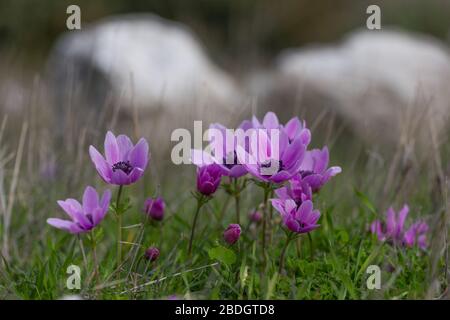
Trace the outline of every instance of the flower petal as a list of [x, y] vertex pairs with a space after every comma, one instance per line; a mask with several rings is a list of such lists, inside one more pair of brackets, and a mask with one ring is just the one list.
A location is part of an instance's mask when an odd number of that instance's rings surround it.
[[112, 170], [110, 166], [99, 152], [92, 145], [91, 147], [90, 145], [89, 152], [91, 159], [95, 166], [97, 171], [101, 177], [105, 182], [110, 183]]
[[298, 117], [294, 117], [288, 121], [285, 126], [285, 130], [290, 140], [293, 140], [300, 132], [300, 131], [303, 127], [301, 122]]
[[312, 201], [308, 200], [306, 201], [305, 201], [301, 204], [296, 213], [296, 217], [295, 217], [298, 221], [305, 222], [306, 222], [307, 218], [311, 212], [313, 208], [313, 204]]
[[141, 178], [144, 173], [144, 170], [140, 168], [136, 167], [135, 166], [128, 176], [128, 184], [134, 183], [135, 182], [139, 179]]
[[263, 120], [263, 126], [267, 129], [275, 129], [279, 128], [279, 122], [277, 117], [275, 113], [273, 112], [267, 112]]
[[119, 158], [120, 152], [119, 154], [119, 149], [116, 138], [112, 132], [108, 130], [105, 140], [104, 145], [106, 160], [108, 162], [112, 165], [122, 160], [122, 159]]
[[142, 137], [130, 152], [129, 157], [130, 164], [134, 167], [137, 167], [143, 169], [144, 171], [146, 167], [148, 162], [149, 156], [149, 147], [147, 141], [143, 138]]
[[116, 139], [119, 151], [119, 159], [124, 160], [128, 158], [128, 155], [132, 148], [133, 148], [133, 144], [129, 137], [125, 135], [122, 134], [116, 137], [118, 138]]
[[98, 195], [96, 191], [93, 187], [89, 186], [84, 191], [82, 203], [83, 203], [83, 207], [85, 214], [92, 214], [95, 209], [99, 206], [99, 199]]
[[74, 224], [72, 221], [60, 219], [58, 218], [49, 218], [48, 220], [47, 218], [47, 223], [52, 226], [56, 228], [60, 229], [71, 232], [70, 231], [71, 226]]
[[112, 184], [121, 185], [126, 185], [130, 184], [128, 175], [124, 172], [121, 170], [114, 170], [116, 171], [112, 172], [111, 181]]

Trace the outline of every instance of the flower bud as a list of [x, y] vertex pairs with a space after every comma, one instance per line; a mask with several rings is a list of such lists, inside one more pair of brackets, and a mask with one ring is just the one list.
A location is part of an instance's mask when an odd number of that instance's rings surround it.
[[145, 257], [146, 259], [151, 261], [152, 262], [157, 260], [160, 254], [158, 248], [154, 247], [149, 247], [145, 252]]
[[155, 220], [160, 221], [162, 220], [164, 216], [165, 206], [164, 200], [160, 197], [153, 199], [152, 198], [148, 198], [145, 202], [145, 212], [148, 216], [149, 217]]
[[228, 244], [232, 245], [238, 241], [240, 237], [241, 231], [241, 227], [238, 225], [240, 224], [230, 224], [223, 234], [224, 239]]

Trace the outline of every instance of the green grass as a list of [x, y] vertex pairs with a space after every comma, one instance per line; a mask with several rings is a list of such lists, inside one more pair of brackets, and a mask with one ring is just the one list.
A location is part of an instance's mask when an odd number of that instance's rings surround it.
[[[330, 195], [322, 194], [316, 198], [322, 213], [320, 221], [321, 227], [312, 233], [312, 248], [307, 236], [303, 235], [289, 246], [286, 257], [285, 272], [278, 274], [279, 257], [286, 236], [281, 229], [280, 221], [275, 212], [272, 225], [272, 240], [269, 244], [267, 266], [263, 268], [260, 238], [261, 225], [249, 224], [247, 216], [243, 217], [243, 235], [237, 244], [226, 249], [221, 235], [228, 222], [234, 222], [234, 204], [230, 202], [223, 221], [219, 221], [221, 210], [227, 196], [224, 190], [219, 190], [216, 197], [201, 209], [192, 258], [186, 256], [188, 239], [195, 202], [190, 197], [173, 206], [171, 200], [163, 223], [146, 222], [140, 211], [142, 200], [132, 194], [144, 184], [139, 181], [137, 186], [125, 191], [132, 207], [124, 215], [124, 226], [134, 226], [123, 230], [123, 240], [137, 245], [123, 245], [125, 262], [119, 274], [116, 268], [116, 221], [112, 212], [94, 233], [98, 243], [99, 278], [91, 276], [94, 268], [90, 243], [87, 235], [82, 236], [88, 264], [84, 264], [79, 242], [76, 237], [48, 226], [42, 221], [36, 221], [31, 232], [37, 235], [15, 235], [15, 251], [8, 263], [5, 259], [0, 276], [0, 292], [2, 298], [41, 299], [57, 299], [65, 295], [78, 294], [86, 298], [107, 299], [162, 299], [175, 295], [180, 298], [201, 299], [373, 299], [383, 298], [416, 299], [424, 298], [428, 288], [427, 273], [429, 266], [429, 253], [414, 249], [398, 248], [379, 242], [367, 232], [367, 225], [378, 210], [360, 190], [348, 195], [356, 204], [357, 217], [346, 223], [344, 219], [335, 219], [345, 215], [345, 207], [321, 199]], [[366, 268], [373, 264], [380, 266], [382, 273], [382, 290], [368, 290], [366, 286]], [[82, 283], [81, 290], [66, 289], [67, 267], [73, 264], [80, 266]], [[242, 212], [250, 212], [250, 203], [254, 205], [262, 201], [262, 191], [253, 184], [244, 191], [245, 199]], [[141, 258], [146, 248], [152, 244], [160, 248], [161, 256], [154, 264]], [[15, 219], [12, 230], [19, 230], [23, 220]], [[338, 188], [342, 176], [325, 188]], [[16, 214], [25, 218], [30, 211], [26, 207]], [[48, 210], [48, 216], [60, 215], [56, 210]], [[218, 248], [220, 254], [215, 256], [209, 251], [213, 248]], [[174, 194], [167, 196], [175, 199], [186, 194]], [[443, 268], [443, 259], [438, 264]], [[19, 248], [29, 248], [21, 252]]]
[[[443, 297], [447, 294], [448, 276], [448, 246], [445, 240], [448, 235], [447, 191], [436, 181], [445, 181], [446, 174], [439, 163], [447, 163], [448, 147], [444, 143], [435, 157], [418, 157], [410, 163], [407, 157], [395, 157], [394, 153], [406, 154], [400, 145], [394, 152], [370, 147], [382, 160], [372, 157], [366, 144], [346, 132], [332, 139], [335, 143], [323, 139], [318, 128], [313, 134], [313, 147], [330, 145], [331, 165], [340, 165], [344, 170], [320, 191], [313, 203], [321, 212], [320, 227], [311, 233], [312, 243], [306, 234], [288, 246], [284, 271], [279, 275], [279, 259], [286, 238], [279, 215], [273, 210], [266, 264], [264, 268], [261, 244], [261, 224], [249, 225], [248, 214], [262, 203], [264, 194], [261, 188], [251, 182], [242, 193], [240, 203], [242, 235], [238, 243], [230, 247], [223, 242], [222, 234], [228, 224], [236, 221], [235, 205], [223, 186], [201, 210], [191, 258], [186, 255], [196, 201], [190, 192], [195, 191], [195, 167], [186, 165], [176, 167], [168, 161], [168, 155], [159, 150], [160, 145], [150, 139], [152, 161], [143, 178], [134, 185], [124, 189], [124, 199], [128, 199], [130, 207], [123, 215], [123, 264], [119, 273], [116, 265], [117, 223], [112, 210], [96, 230], [99, 276], [93, 276], [94, 265], [89, 237], [82, 235], [87, 265], [84, 261], [78, 238], [45, 224], [48, 217], [65, 217], [55, 201], [72, 197], [80, 199], [86, 185], [92, 185], [100, 191], [110, 188], [115, 199], [118, 187], [107, 186], [98, 176], [87, 154], [88, 145], [102, 145], [103, 131], [87, 132], [86, 136], [71, 135], [76, 139], [45, 140], [46, 126], [35, 124], [30, 127], [18, 173], [10, 224], [8, 252], [0, 263], [0, 299], [58, 299], [70, 294], [92, 299], [166, 299], [173, 296], [189, 299], [418, 299]], [[425, 219], [430, 225], [428, 250], [406, 249], [379, 242], [367, 231], [371, 221], [381, 217], [389, 206], [399, 207], [408, 202], [411, 210], [406, 225], [418, 218]], [[9, 122], [0, 147], [0, 189], [4, 191], [2, 197], [9, 199], [14, 173], [19, 125], [13, 126]], [[161, 194], [168, 205], [164, 221], [146, 223], [142, 210], [145, 198]], [[70, 290], [66, 287], [67, 269], [71, 264], [81, 267], [81, 290]], [[368, 265], [378, 265], [381, 270], [381, 290], [369, 290], [366, 285]], [[58, 166], [55, 177], [42, 177], [39, 168], [46, 158], [39, 155], [43, 153], [55, 158]], [[157, 262], [150, 264], [142, 258], [146, 247], [157, 246], [161, 253]], [[0, 240], [6, 228], [0, 218]]]

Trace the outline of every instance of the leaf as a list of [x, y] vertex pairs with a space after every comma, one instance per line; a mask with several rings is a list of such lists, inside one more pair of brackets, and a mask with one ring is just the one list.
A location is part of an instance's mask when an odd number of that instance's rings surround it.
[[371, 202], [365, 194], [355, 188], [354, 187], [354, 191], [356, 195], [363, 204], [368, 208], [370, 212], [376, 215], [377, 213], [375, 208]]
[[227, 265], [231, 265], [235, 263], [236, 261], [236, 257], [235, 253], [231, 250], [222, 246], [218, 246], [218, 247], [213, 248], [208, 251], [208, 254], [211, 259], [217, 260]]

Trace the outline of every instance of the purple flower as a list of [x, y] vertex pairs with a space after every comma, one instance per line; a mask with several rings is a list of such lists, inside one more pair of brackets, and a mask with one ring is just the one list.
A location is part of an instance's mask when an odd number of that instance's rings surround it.
[[426, 234], [429, 228], [427, 224], [423, 221], [419, 221], [415, 223], [405, 232], [404, 239], [405, 246], [412, 247], [416, 244], [416, 242], [420, 249], [426, 249], [427, 247], [427, 241]]
[[164, 200], [160, 197], [154, 199], [150, 198], [149, 198], [145, 200], [145, 213], [151, 218], [155, 220], [160, 221], [163, 219], [164, 215], [165, 208], [165, 204]]
[[256, 211], [251, 212], [249, 216], [250, 221], [256, 223], [260, 222], [262, 218], [262, 216], [260, 212], [255, 210]]
[[299, 172], [302, 162], [306, 152], [306, 147], [310, 140], [310, 133], [308, 129], [303, 129], [299, 135], [290, 141], [287, 134], [283, 128], [279, 126], [275, 114], [272, 115], [276, 118], [269, 117], [270, 120], [266, 120], [267, 114], [264, 122], [268, 128], [257, 129], [253, 131], [250, 137], [250, 144], [248, 153], [240, 144], [237, 148], [237, 155], [239, 160], [246, 168], [251, 175], [262, 181], [267, 182], [280, 183], [290, 179], [294, 175]]
[[220, 184], [222, 175], [223, 175], [223, 170], [221, 166], [217, 164], [210, 164], [197, 168], [197, 188], [200, 193], [207, 196], [213, 194], [218, 188]]
[[[306, 125], [304, 121], [302, 122], [298, 117], [294, 117], [289, 120], [284, 126], [280, 124], [278, 118], [275, 113], [271, 112], [267, 112], [263, 119], [263, 121], [261, 124], [255, 116], [253, 116], [252, 121], [252, 127], [256, 129], [262, 129], [260, 128], [269, 129], [283, 129], [288, 137], [289, 141], [293, 141], [302, 134], [303, 130], [306, 129]], [[307, 146], [310, 141], [310, 135], [304, 135], [304, 142]]]
[[311, 150], [306, 152], [303, 162], [300, 168], [300, 174], [304, 182], [310, 185], [313, 192], [319, 191], [322, 187], [325, 184], [334, 176], [338, 174], [342, 171], [340, 167], [336, 166], [328, 168], [329, 158], [329, 152], [327, 147], [324, 147], [322, 150], [318, 149]]
[[209, 144], [214, 154], [210, 154], [202, 150], [193, 149], [191, 153], [191, 162], [200, 167], [209, 164], [215, 163], [221, 166], [225, 175], [234, 178], [238, 178], [246, 174], [247, 170], [243, 165], [239, 163], [236, 152], [236, 148], [239, 141], [238, 137], [241, 133], [243, 137], [246, 131], [252, 128], [250, 121], [246, 120], [241, 123], [236, 131], [230, 131], [224, 126], [218, 123], [211, 124], [209, 130]]
[[283, 220], [284, 225], [291, 231], [297, 233], [307, 233], [319, 227], [317, 222], [320, 217], [320, 212], [317, 210], [313, 210], [313, 205], [312, 201], [308, 200], [305, 201], [298, 207], [294, 200], [290, 199], [286, 200], [278, 199], [272, 199], [271, 201], [273, 206], [281, 215]]
[[230, 245], [232, 245], [238, 241], [240, 237], [241, 232], [241, 228], [239, 224], [230, 224], [223, 234], [224, 240]]
[[141, 178], [147, 165], [149, 158], [149, 149], [147, 141], [142, 137], [135, 146], [128, 137], [124, 135], [120, 135], [116, 138], [112, 132], [108, 131], [106, 135], [104, 146], [105, 158], [92, 146], [89, 147], [89, 151], [91, 159], [100, 175], [104, 181], [110, 184], [121, 185], [129, 185]]
[[303, 180], [300, 174], [297, 174], [289, 180], [289, 184], [275, 190], [275, 193], [279, 199], [285, 200], [290, 199], [294, 200], [298, 207], [300, 205], [307, 200], [312, 200], [312, 190], [309, 184], [304, 181]]
[[417, 243], [420, 248], [425, 249], [426, 247], [426, 233], [428, 230], [428, 225], [424, 222], [420, 221], [415, 223], [405, 232], [405, 221], [409, 213], [409, 207], [405, 204], [402, 209], [397, 213], [396, 213], [391, 206], [386, 212], [386, 221], [375, 220], [371, 225], [370, 228], [371, 233], [376, 234], [379, 241], [388, 241], [397, 245], [404, 245], [410, 247], [414, 246]]
[[147, 249], [146, 250], [144, 255], [146, 259], [152, 262], [157, 260], [160, 254], [160, 252], [158, 248], [154, 247], [150, 247]]
[[111, 192], [108, 190], [105, 191], [100, 201], [99, 196], [95, 189], [89, 186], [85, 190], [83, 196], [82, 205], [76, 199], [67, 199], [64, 201], [58, 201], [59, 206], [67, 213], [71, 220], [65, 220], [57, 218], [51, 218], [47, 219], [47, 223], [57, 228], [76, 234], [88, 232], [98, 225], [104, 218], [108, 210], [111, 197]]

